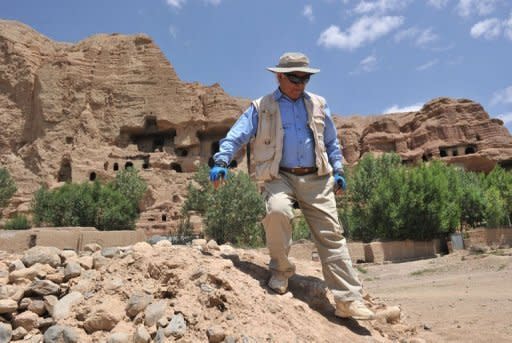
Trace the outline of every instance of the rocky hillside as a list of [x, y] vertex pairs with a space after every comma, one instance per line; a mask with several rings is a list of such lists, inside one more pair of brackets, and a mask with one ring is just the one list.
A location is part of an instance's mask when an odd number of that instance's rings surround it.
[[[23, 24], [12, 21], [0, 20], [0, 141], [0, 165], [7, 168], [15, 179], [18, 190], [2, 217], [7, 218], [16, 213], [28, 213], [33, 194], [43, 184], [54, 188], [67, 181], [110, 180], [118, 170], [132, 166], [140, 170], [149, 185], [149, 191], [142, 205], [143, 213], [137, 225], [149, 234], [166, 234], [175, 231], [188, 180], [200, 164], [207, 163], [218, 148], [218, 143], [239, 115], [249, 105], [249, 100], [232, 98], [218, 84], [207, 86], [181, 81], [172, 66], [149, 36], [142, 34], [130, 36], [115, 34], [99, 34], [74, 44], [55, 42]], [[366, 152], [380, 153], [394, 151], [401, 155], [405, 163], [441, 158], [474, 170], [490, 170], [497, 162], [507, 166], [512, 159], [511, 136], [499, 120], [490, 118], [480, 105], [469, 100], [440, 98], [427, 103], [419, 112], [373, 116], [336, 117], [336, 121], [347, 164], [354, 164]], [[246, 150], [236, 156], [234, 164], [247, 169]]]
[[403, 163], [409, 164], [436, 159], [441, 159], [447, 162], [460, 165], [470, 170], [489, 172], [497, 163], [509, 168], [512, 162], [512, 138], [501, 120], [490, 117], [481, 105], [470, 100], [464, 99], [436, 98], [425, 104], [422, 109], [417, 112], [401, 113], [363, 117], [339, 117], [335, 118], [342, 144], [344, 148], [344, 156], [348, 163], [356, 163], [364, 153], [371, 152], [376, 154], [388, 152], [397, 152], [402, 158]]
[[[117, 248], [102, 248], [96, 244], [89, 244], [81, 253], [49, 247], [33, 247], [21, 255], [10, 255], [0, 252], [0, 342], [65, 342], [69, 343], [108, 342], [115, 343], [182, 342], [390, 342], [425, 342], [417, 336], [416, 330], [401, 322], [399, 309], [379, 304], [366, 297], [368, 304], [378, 312], [378, 319], [368, 322], [336, 319], [331, 295], [327, 292], [320, 275], [320, 264], [311, 260], [311, 251], [306, 255], [309, 259], [296, 258], [298, 272], [290, 281], [290, 292], [281, 296], [275, 294], [266, 287], [268, 255], [258, 251], [239, 250], [226, 245], [219, 246], [213, 241], [196, 240], [192, 246], [174, 246], [166, 239], [152, 246], [147, 243], [138, 243], [132, 246]], [[292, 248], [292, 252], [301, 250], [301, 246]]]

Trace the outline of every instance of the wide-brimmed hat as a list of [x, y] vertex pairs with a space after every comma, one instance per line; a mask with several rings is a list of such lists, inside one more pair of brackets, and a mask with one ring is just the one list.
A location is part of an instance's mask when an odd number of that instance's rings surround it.
[[287, 52], [280, 57], [279, 64], [274, 67], [268, 67], [267, 70], [277, 73], [285, 73], [297, 71], [312, 74], [318, 73], [321, 70], [319, 69], [309, 67], [309, 58], [305, 54], [297, 52]]

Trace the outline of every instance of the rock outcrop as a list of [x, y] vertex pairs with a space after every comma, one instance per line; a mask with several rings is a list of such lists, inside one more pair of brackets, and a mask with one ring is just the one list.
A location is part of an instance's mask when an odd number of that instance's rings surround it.
[[[131, 166], [140, 169], [144, 178], [148, 181], [150, 193], [145, 199], [141, 222], [146, 222], [153, 233], [172, 231], [185, 193], [189, 172], [195, 171], [200, 163], [206, 163], [218, 147], [218, 142], [227, 132], [240, 112], [248, 105], [248, 101], [231, 97], [217, 84], [207, 87], [194, 83], [183, 83], [161, 51], [148, 36], [141, 34], [132, 36], [99, 34], [74, 44], [54, 42], [28, 27], [17, 22], [0, 20], [0, 123], [2, 130], [0, 137], [0, 163], [8, 169], [15, 179], [18, 190], [5, 214], [27, 211], [32, 194], [43, 184], [53, 187], [65, 181], [81, 182], [94, 179], [105, 180], [113, 178], [118, 170]], [[237, 157], [238, 162], [243, 163], [244, 155], [242, 151]]]
[[[191, 174], [202, 163], [207, 163], [218, 149], [218, 143], [248, 104], [248, 100], [231, 97], [217, 84], [206, 86], [181, 81], [172, 66], [149, 36], [143, 35], [98, 34], [75, 44], [55, 42], [19, 22], [0, 20], [0, 151], [0, 165], [7, 168], [16, 181], [18, 190], [3, 213], [5, 218], [17, 213], [27, 213], [34, 193], [43, 184], [54, 188], [67, 181], [111, 180], [119, 170], [132, 166], [140, 170], [150, 189], [141, 205], [143, 212], [137, 226], [147, 230], [148, 235], [174, 232]], [[438, 158], [463, 165], [470, 169], [489, 171], [497, 162], [508, 166], [512, 156], [510, 135], [499, 120], [490, 118], [480, 105], [472, 101], [440, 98], [427, 103], [419, 112], [366, 117], [335, 117], [347, 164], [354, 164], [366, 152], [380, 153], [394, 151], [400, 154], [405, 163]], [[246, 151], [241, 151], [235, 158], [235, 165], [247, 169]]]
[[363, 117], [334, 117], [344, 151], [344, 157], [349, 164], [356, 163], [367, 151], [376, 154], [391, 152], [396, 152], [401, 156], [403, 163], [409, 164], [436, 159], [441, 159], [449, 163], [460, 165], [469, 170], [489, 172], [497, 163], [508, 168], [512, 162], [512, 138], [500, 119], [491, 119], [482, 106], [470, 100], [464, 99], [436, 98], [427, 103], [417, 112], [400, 113]]

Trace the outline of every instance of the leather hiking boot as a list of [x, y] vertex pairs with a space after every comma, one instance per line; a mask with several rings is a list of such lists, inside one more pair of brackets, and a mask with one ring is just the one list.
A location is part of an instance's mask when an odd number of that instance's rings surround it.
[[335, 315], [342, 318], [352, 318], [358, 320], [371, 320], [375, 318], [375, 313], [366, 306], [362, 300], [354, 300], [356, 301], [340, 302], [336, 303], [336, 308]]
[[270, 279], [268, 283], [268, 286], [275, 292], [279, 294], [283, 294], [287, 292], [288, 284], [288, 280], [287, 278], [279, 277], [273, 275]]

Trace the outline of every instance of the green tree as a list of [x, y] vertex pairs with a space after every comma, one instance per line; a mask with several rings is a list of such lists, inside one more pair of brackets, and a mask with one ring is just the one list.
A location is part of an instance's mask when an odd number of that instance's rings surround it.
[[221, 186], [215, 189], [208, 179], [208, 167], [203, 165], [195, 175], [188, 189], [188, 195], [183, 208], [184, 215], [191, 210], [198, 211], [204, 218], [206, 234], [221, 244], [227, 242], [245, 246], [261, 246], [264, 241], [264, 233], [260, 222], [265, 212], [263, 200], [256, 187], [247, 174], [242, 172], [231, 173]]
[[461, 171], [459, 175], [461, 187], [461, 195], [460, 199], [461, 213], [461, 222], [471, 226], [472, 227], [476, 227], [485, 221], [486, 203], [485, 189], [482, 181], [483, 177], [479, 174], [472, 172], [465, 172]]
[[502, 225], [506, 224], [507, 213], [506, 204], [505, 200], [502, 197], [499, 189], [494, 186], [490, 186], [485, 192], [486, 201], [485, 216], [487, 223], [487, 227], [498, 227]]
[[[0, 168], [0, 210], [6, 205], [17, 189], [14, 181], [11, 177], [8, 171], [4, 168]], [[0, 218], [1, 216], [1, 211], [0, 212]]]
[[31, 227], [30, 223], [28, 219], [25, 215], [19, 214], [18, 214], [6, 221], [5, 228], [7, 230], [23, 230], [28, 229]]
[[80, 184], [67, 183], [59, 188], [50, 190], [42, 186], [36, 193], [32, 202], [33, 219], [37, 226], [43, 223], [54, 226], [93, 226], [101, 230], [132, 229], [139, 214], [138, 205], [142, 198], [147, 187], [145, 181], [141, 179], [135, 170], [120, 171], [115, 180], [106, 184], [102, 184], [96, 180], [93, 184], [88, 182]]
[[110, 185], [113, 190], [118, 192], [122, 195], [127, 198], [127, 200], [137, 208], [139, 203], [143, 197], [147, 189], [147, 184], [140, 176], [137, 170], [133, 168], [128, 168], [117, 173], [116, 177]]
[[[500, 196], [504, 203], [506, 220], [506, 224], [510, 224], [510, 218], [512, 214], [512, 173], [503, 169], [498, 165], [486, 176], [484, 182], [486, 190], [494, 188], [498, 191]], [[491, 198], [495, 199], [494, 195], [489, 194]]]

